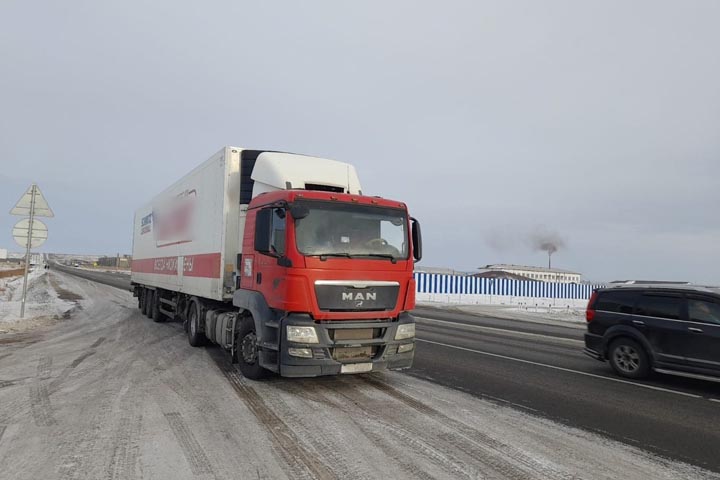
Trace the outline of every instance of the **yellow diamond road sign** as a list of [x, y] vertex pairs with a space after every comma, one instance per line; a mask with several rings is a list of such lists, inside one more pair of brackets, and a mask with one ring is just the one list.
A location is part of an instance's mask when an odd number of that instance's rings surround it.
[[54, 214], [48, 204], [37, 185], [31, 185], [10, 212], [11, 215], [25, 215], [29, 216], [31, 210], [33, 194], [33, 188], [35, 189], [34, 210], [34, 216], [49, 217], [54, 217]]

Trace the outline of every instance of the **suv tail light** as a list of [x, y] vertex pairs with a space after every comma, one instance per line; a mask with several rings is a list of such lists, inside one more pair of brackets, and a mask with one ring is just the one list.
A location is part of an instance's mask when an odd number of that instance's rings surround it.
[[586, 320], [588, 323], [593, 321], [595, 314], [594, 304], [597, 299], [598, 295], [598, 291], [593, 291], [593, 292], [589, 300], [586, 312]]

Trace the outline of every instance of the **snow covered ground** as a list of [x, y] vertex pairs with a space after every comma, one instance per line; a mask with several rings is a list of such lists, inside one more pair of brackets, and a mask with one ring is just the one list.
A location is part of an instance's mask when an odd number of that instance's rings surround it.
[[437, 302], [418, 302], [419, 307], [425, 306], [482, 315], [493, 316], [493, 317], [542, 323], [554, 323], [573, 324], [579, 326], [585, 326], [585, 308], [571, 307], [546, 307], [524, 306], [494, 305], [474, 305], [452, 304]]
[[63, 289], [58, 278], [43, 268], [34, 267], [29, 274], [24, 318], [20, 318], [23, 286], [23, 276], [0, 278], [0, 333], [18, 332], [28, 330], [41, 325], [48, 325], [61, 318], [78, 304], [72, 294], [68, 295], [63, 293]]
[[73, 313], [72, 320], [52, 326], [52, 335], [6, 343], [0, 359], [0, 477], [18, 479], [57, 478], [150, 478], [180, 480], [185, 478], [336, 479], [417, 478], [432, 479], [617, 479], [669, 479], [720, 478], [714, 473], [660, 457], [619, 442], [397, 372], [310, 379], [272, 378], [263, 382], [246, 381], [216, 348], [192, 348], [179, 323], [155, 323], [138, 313], [137, 301], [126, 291], [57, 273], [46, 277], [59, 296], [77, 295], [83, 308]]

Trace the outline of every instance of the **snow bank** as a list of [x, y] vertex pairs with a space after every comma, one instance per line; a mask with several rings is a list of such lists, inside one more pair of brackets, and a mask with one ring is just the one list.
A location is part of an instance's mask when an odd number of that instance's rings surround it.
[[579, 308], [576, 306], [546, 306], [524, 305], [519, 306], [515, 305], [487, 305], [465, 304], [449, 304], [441, 302], [418, 302], [417, 305], [421, 307], [424, 306], [436, 308], [442, 308], [474, 314], [485, 315], [500, 318], [515, 320], [520, 320], [544, 323], [555, 323], [560, 322], [581, 325], [585, 325], [585, 307]]
[[75, 306], [76, 302], [61, 299], [49, 280], [48, 272], [42, 268], [32, 268], [29, 274], [24, 318], [20, 318], [23, 284], [23, 276], [0, 279], [0, 333], [23, 331], [39, 325], [50, 323], [60, 318]]

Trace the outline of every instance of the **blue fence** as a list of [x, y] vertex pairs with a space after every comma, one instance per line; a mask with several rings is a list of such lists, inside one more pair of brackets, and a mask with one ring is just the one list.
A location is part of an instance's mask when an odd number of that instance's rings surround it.
[[417, 293], [434, 294], [494, 295], [536, 298], [589, 299], [593, 289], [602, 286], [600, 285], [553, 283], [546, 282], [503, 279], [482, 278], [469, 276], [449, 275], [415, 272], [416, 288]]

